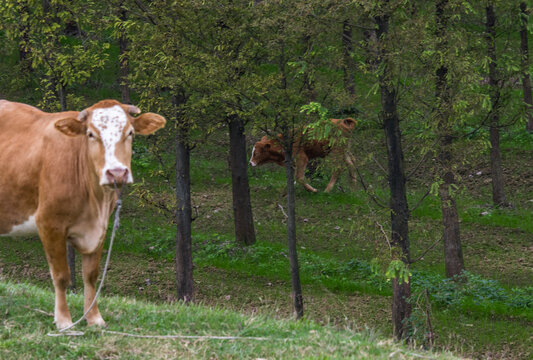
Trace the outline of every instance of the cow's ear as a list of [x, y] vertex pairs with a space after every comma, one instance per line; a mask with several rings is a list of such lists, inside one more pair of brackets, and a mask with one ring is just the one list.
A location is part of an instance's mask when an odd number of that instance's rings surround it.
[[54, 125], [56, 129], [69, 136], [76, 136], [81, 135], [86, 133], [87, 129], [86, 123], [78, 120], [75, 118], [67, 118], [61, 119], [56, 121]]
[[145, 113], [133, 118], [132, 119], [132, 124], [137, 134], [146, 135], [152, 134], [159, 129], [164, 127], [166, 122], [165, 118], [160, 115], [153, 113]]
[[262, 141], [267, 141], [268, 139], [268, 138], [266, 135], [262, 137], [261, 140]]

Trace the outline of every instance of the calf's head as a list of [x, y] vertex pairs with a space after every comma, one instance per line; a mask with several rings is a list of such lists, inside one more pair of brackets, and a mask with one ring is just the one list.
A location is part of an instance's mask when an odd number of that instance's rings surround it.
[[131, 172], [132, 140], [134, 134], [148, 135], [153, 133], [164, 126], [167, 121], [161, 116], [154, 113], [145, 113], [138, 116], [132, 116], [141, 112], [136, 106], [123, 104], [113, 100], [104, 100], [80, 112], [76, 119], [69, 117], [55, 121], [55, 128], [65, 134], [71, 136], [85, 136], [87, 140], [88, 159], [99, 180], [99, 185], [107, 185], [133, 183], [133, 178]]
[[256, 142], [252, 150], [252, 155], [250, 161], [250, 165], [256, 166], [271, 162], [277, 163], [279, 165], [283, 165], [285, 158], [280, 145], [278, 141], [273, 139], [268, 139], [265, 135], [260, 141]]

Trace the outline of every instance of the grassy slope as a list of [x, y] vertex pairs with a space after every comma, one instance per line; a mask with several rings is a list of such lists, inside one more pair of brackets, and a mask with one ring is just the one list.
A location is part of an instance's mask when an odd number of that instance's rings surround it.
[[[81, 325], [76, 330], [85, 331], [85, 335], [78, 337], [49, 337], [46, 333], [55, 332], [51, 316], [45, 313], [53, 301], [53, 293], [27, 284], [16, 284], [0, 281], [0, 359], [51, 359], [55, 358], [70, 359], [166, 359], [170, 358], [221, 359], [263, 358], [290, 359], [318, 358], [357, 359], [412, 359], [416, 358], [439, 359], [453, 359], [449, 354], [432, 354], [406, 348], [390, 341], [383, 341], [368, 332], [360, 333], [349, 330], [323, 326], [307, 321], [298, 322], [286, 320], [276, 320], [263, 316], [247, 316], [226, 310], [196, 305], [186, 306], [180, 304], [160, 305], [119, 297], [103, 298], [99, 305], [110, 326], [104, 330], [149, 335], [222, 336], [243, 337], [235, 340], [205, 339], [148, 339], [125, 337]], [[77, 316], [82, 305], [82, 296], [73, 295], [68, 298]], [[248, 339], [254, 337], [266, 340]]]

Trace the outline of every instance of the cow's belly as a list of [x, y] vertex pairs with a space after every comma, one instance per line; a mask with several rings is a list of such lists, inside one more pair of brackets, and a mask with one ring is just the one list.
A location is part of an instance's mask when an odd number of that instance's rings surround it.
[[32, 215], [26, 220], [18, 224], [11, 226], [9, 230], [0, 233], [0, 236], [21, 236], [38, 235], [38, 230], [36, 224], [35, 218], [35, 214]]

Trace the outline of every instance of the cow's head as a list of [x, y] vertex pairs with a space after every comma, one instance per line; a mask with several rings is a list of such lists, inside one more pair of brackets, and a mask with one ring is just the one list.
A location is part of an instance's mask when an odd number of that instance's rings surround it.
[[331, 119], [331, 122], [335, 124], [346, 134], [351, 133], [355, 127], [357, 123], [356, 119], [350, 118], [347, 118], [343, 119]]
[[151, 134], [165, 125], [166, 121], [162, 116], [154, 113], [145, 113], [138, 116], [132, 116], [141, 112], [136, 106], [123, 104], [113, 100], [104, 100], [80, 112], [76, 119], [69, 117], [55, 121], [55, 128], [68, 136], [83, 136], [87, 137], [88, 159], [99, 179], [100, 185], [124, 184], [133, 182], [131, 171], [132, 139], [134, 134], [147, 135]]
[[250, 165], [255, 166], [261, 165], [266, 163], [273, 162], [283, 166], [285, 158], [278, 140], [272, 139], [268, 139], [265, 135], [260, 141], [256, 142], [252, 150], [252, 155], [250, 161]]

